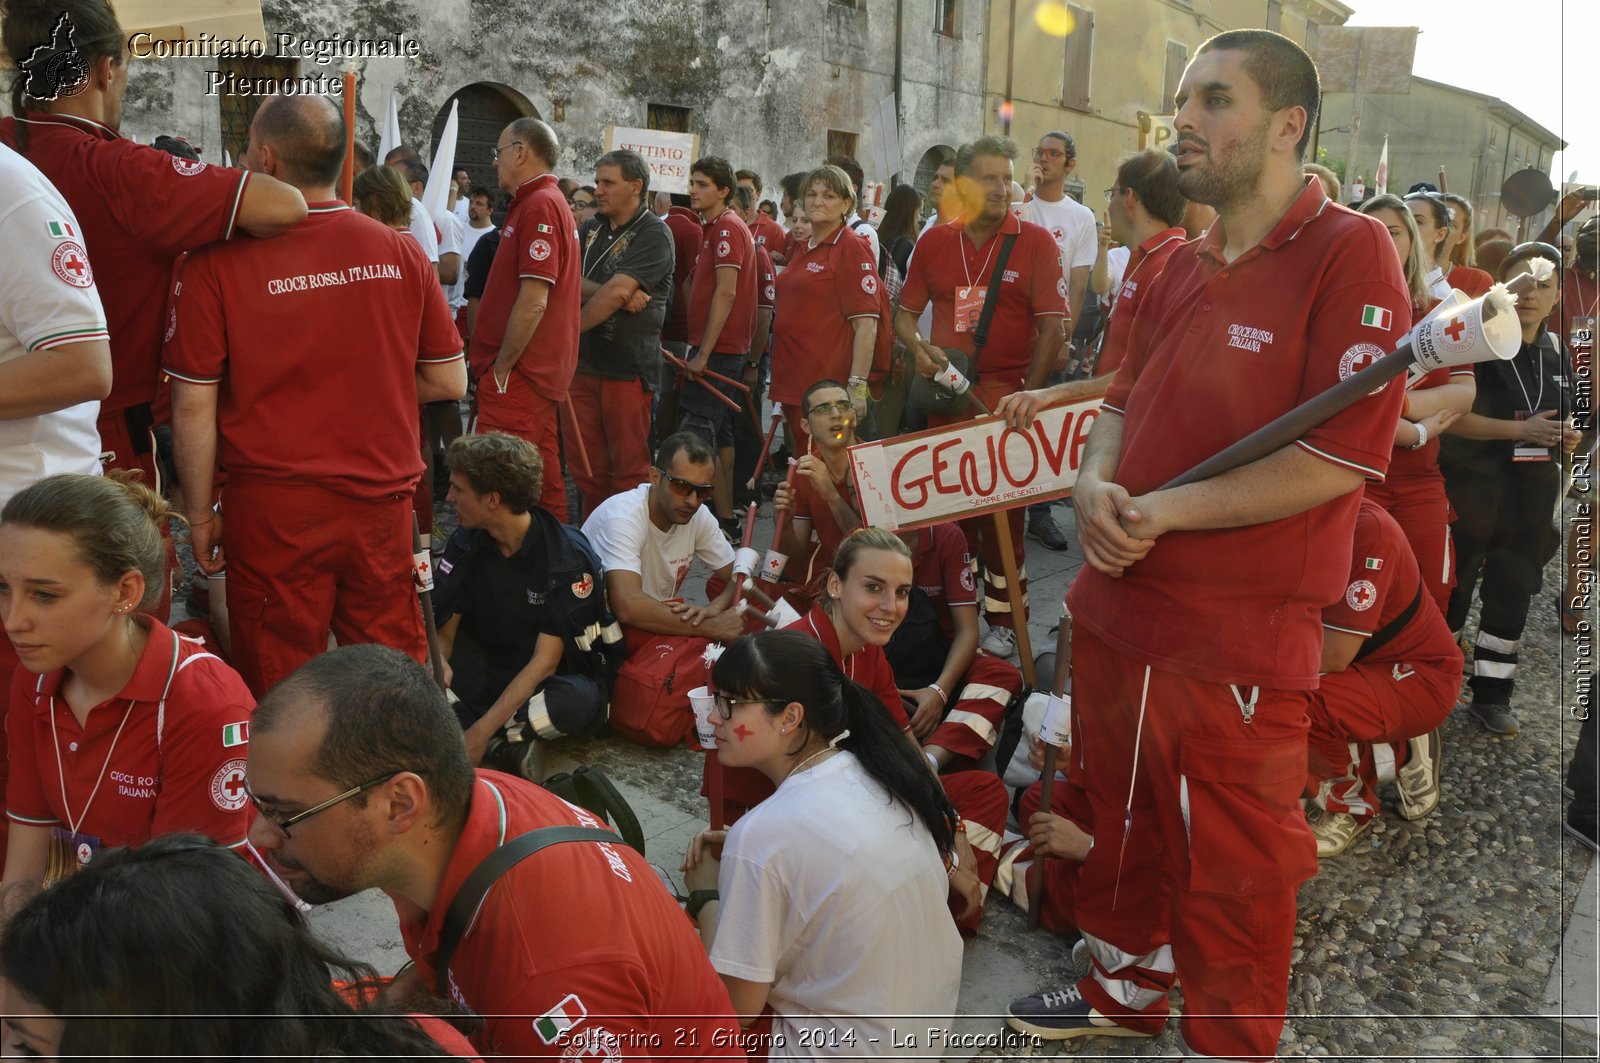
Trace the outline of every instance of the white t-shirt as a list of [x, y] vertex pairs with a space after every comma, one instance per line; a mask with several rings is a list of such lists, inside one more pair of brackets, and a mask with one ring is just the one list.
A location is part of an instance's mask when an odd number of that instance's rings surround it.
[[1063, 266], [1066, 271], [1078, 267], [1092, 267], [1098, 251], [1097, 231], [1094, 213], [1087, 207], [1066, 195], [1057, 202], [1048, 202], [1037, 196], [1023, 205], [1022, 219], [1040, 225], [1049, 231], [1063, 254]]
[[[964, 946], [947, 907], [948, 879], [931, 835], [904, 805], [893, 802], [852, 753], [842, 751], [792, 776], [732, 827], [724, 848], [718, 883], [721, 904], [711, 963], [720, 974], [772, 985], [768, 1001], [774, 1012], [772, 1058], [818, 1058], [927, 1055], [927, 1030], [956, 1013]], [[915, 1044], [894, 1044], [915, 1029]], [[894, 1016], [919, 1016], [909, 1022]]]
[[450, 211], [442, 210], [435, 215], [435, 225], [439, 235], [439, 255], [457, 253], [459, 269], [456, 282], [442, 287], [451, 308], [465, 305], [464, 290], [466, 256], [463, 249], [465, 238], [465, 224]]
[[457, 197], [456, 203], [452, 209], [453, 213], [458, 217], [464, 226], [469, 226], [470, 221], [468, 211], [470, 203], [470, 197], [463, 195]]
[[1108, 291], [1101, 297], [1103, 305], [1110, 306], [1116, 299], [1120, 290], [1130, 256], [1130, 248], [1120, 245], [1107, 249], [1107, 269], [1109, 280]]
[[687, 525], [674, 525], [662, 532], [649, 520], [649, 483], [607, 498], [592, 513], [581, 529], [601, 559], [604, 569], [631, 571], [641, 576], [643, 592], [660, 602], [677, 596], [693, 560], [697, 557], [714, 571], [732, 563], [735, 555], [708, 506], [699, 507]]
[[[0, 269], [0, 364], [33, 352], [85, 341], [110, 339], [78, 221], [60, 193], [31, 163], [10, 148], [0, 144]], [[23, 488], [43, 477], [60, 473], [99, 474], [100, 440], [96, 426], [100, 402], [90, 401], [45, 414], [0, 421], [0, 507]]]
[[439, 237], [434, 224], [423, 204], [413, 196], [410, 224], [410, 231], [421, 247], [431, 263], [437, 263], [439, 252]]
[[864, 238], [869, 244], [872, 262], [876, 267], [880, 250], [880, 242], [876, 228], [858, 213], [846, 219], [845, 224], [860, 236]]

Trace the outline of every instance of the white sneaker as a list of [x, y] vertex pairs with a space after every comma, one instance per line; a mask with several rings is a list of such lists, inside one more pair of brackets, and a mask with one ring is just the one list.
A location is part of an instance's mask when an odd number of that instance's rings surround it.
[[1346, 813], [1331, 813], [1311, 805], [1306, 810], [1307, 821], [1316, 839], [1319, 858], [1335, 856], [1345, 851], [1360, 834], [1370, 826], [1371, 819], [1363, 822]]
[[1403, 818], [1414, 821], [1426, 817], [1435, 809], [1440, 799], [1441, 747], [1440, 733], [1437, 729], [1427, 734], [1408, 740], [1408, 759], [1398, 770], [1396, 780], [1400, 813]]
[[979, 648], [990, 655], [1004, 659], [1013, 656], [1017, 650], [1017, 641], [1015, 633], [1012, 629], [998, 626], [991, 626], [987, 634], [981, 642]]

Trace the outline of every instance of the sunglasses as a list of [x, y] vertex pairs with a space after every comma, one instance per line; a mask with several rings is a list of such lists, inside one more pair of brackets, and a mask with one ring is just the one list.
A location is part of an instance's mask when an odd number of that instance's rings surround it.
[[722, 719], [727, 720], [731, 719], [734, 710], [737, 706], [745, 704], [787, 704], [787, 699], [767, 698], [732, 698], [722, 693], [718, 693], [713, 696], [714, 706]]
[[710, 500], [714, 491], [714, 484], [698, 484], [673, 475], [657, 467], [656, 471], [673, 489], [679, 495], [686, 498], [691, 495], [696, 495], [703, 501]]

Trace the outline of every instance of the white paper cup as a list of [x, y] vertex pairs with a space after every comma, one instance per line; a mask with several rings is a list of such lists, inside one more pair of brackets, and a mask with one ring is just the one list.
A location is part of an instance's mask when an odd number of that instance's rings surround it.
[[788, 560], [787, 555], [777, 551], [769, 549], [766, 553], [760, 576], [762, 580], [775, 583], [780, 579]]
[[701, 686], [689, 691], [689, 698], [694, 716], [697, 739], [703, 749], [714, 750], [716, 746], [712, 717], [715, 707], [715, 699], [707, 686]]
[[733, 572], [735, 576], [743, 575], [750, 576], [761, 563], [761, 554], [752, 547], [740, 547], [736, 552], [733, 564]]
[[1071, 739], [1070, 733], [1072, 700], [1070, 694], [1058, 696], [1051, 692], [1040, 727], [1040, 739], [1046, 743], [1059, 748], [1070, 745]]

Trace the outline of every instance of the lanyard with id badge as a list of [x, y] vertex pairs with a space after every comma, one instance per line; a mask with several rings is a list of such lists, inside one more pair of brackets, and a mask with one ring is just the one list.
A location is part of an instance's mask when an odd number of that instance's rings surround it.
[[[1516, 421], [1524, 421], [1536, 416], [1543, 411], [1542, 403], [1545, 381], [1543, 357], [1535, 347], [1534, 372], [1538, 382], [1537, 391], [1531, 394], [1524, 381], [1516, 359], [1511, 360], [1510, 366], [1524, 398], [1525, 406], [1514, 413]], [[1521, 441], [1514, 443], [1512, 458], [1513, 463], [1551, 462], [1552, 458], [1552, 448]]]
[[[135, 700], [130, 699], [111, 742], [103, 765], [81, 811], [74, 817], [67, 792], [65, 773], [57, 730], [55, 700], [52, 695], [48, 708], [51, 725], [52, 745], [57, 764], [63, 817], [67, 827], [51, 827], [49, 854], [45, 880], [46, 887], [73, 875], [89, 862], [102, 845], [102, 838], [83, 833], [81, 829], [110, 770], [117, 744], [136, 706]], [[164, 705], [179, 663], [179, 640], [174, 636], [169, 674], [162, 693], [157, 715], [158, 720], [164, 716]]]

